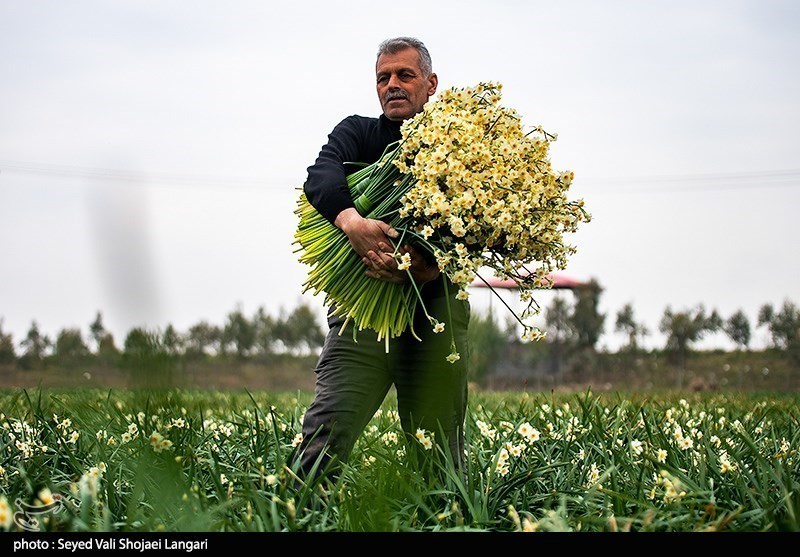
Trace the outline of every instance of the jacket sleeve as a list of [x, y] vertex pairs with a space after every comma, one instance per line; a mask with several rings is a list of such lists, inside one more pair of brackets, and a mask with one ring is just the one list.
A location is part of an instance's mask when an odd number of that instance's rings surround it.
[[347, 184], [344, 163], [351, 162], [358, 162], [360, 154], [360, 136], [357, 118], [351, 116], [341, 121], [328, 136], [328, 141], [322, 148], [314, 164], [308, 168], [308, 175], [303, 187], [306, 196], [309, 202], [325, 218], [333, 224], [340, 211], [354, 206]]

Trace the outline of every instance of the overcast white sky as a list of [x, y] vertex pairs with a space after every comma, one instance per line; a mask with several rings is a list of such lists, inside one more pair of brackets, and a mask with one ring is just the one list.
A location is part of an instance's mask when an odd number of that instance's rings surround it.
[[[321, 298], [300, 294], [306, 270], [293, 255], [294, 206], [307, 169], [333, 126], [350, 113], [377, 117], [380, 109], [374, 89], [374, 61], [378, 43], [389, 36], [415, 35], [428, 45], [442, 89], [490, 80], [503, 82], [505, 103], [519, 110], [525, 122], [559, 134], [550, 154], [555, 167], [575, 171], [574, 197], [583, 197], [594, 219], [570, 239], [579, 247], [564, 273], [582, 281], [595, 277], [604, 288], [601, 309], [609, 314], [603, 344], [616, 347], [622, 339], [612, 331], [615, 313], [628, 301], [652, 332], [647, 344], [662, 345], [657, 323], [667, 305], [679, 311], [703, 304], [726, 317], [742, 308], [753, 322], [763, 303], [800, 302], [800, 259], [797, 246], [800, 199], [800, 3], [792, 1], [409, 1], [389, 4], [354, 0], [345, 2], [0, 0], [0, 316], [5, 330], [21, 341], [34, 319], [51, 338], [64, 326], [87, 330], [98, 309], [120, 345], [132, 326], [163, 327], [169, 322], [182, 331], [203, 319], [219, 325], [238, 304], [249, 315], [262, 305], [271, 313], [307, 301], [323, 312]], [[481, 290], [472, 297], [475, 308], [486, 308], [489, 296]], [[754, 345], [763, 346], [767, 331], [756, 328]], [[555, 292], [542, 292], [540, 303], [547, 306]], [[720, 334], [705, 345], [727, 345]]]

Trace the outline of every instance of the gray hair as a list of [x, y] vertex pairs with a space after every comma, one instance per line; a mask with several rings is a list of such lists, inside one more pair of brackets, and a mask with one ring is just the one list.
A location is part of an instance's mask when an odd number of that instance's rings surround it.
[[415, 48], [419, 54], [420, 62], [420, 69], [425, 77], [432, 75], [432, 61], [429, 52], [423, 43], [418, 39], [411, 37], [398, 37], [384, 40], [379, 46], [377, 58], [384, 54], [394, 54], [408, 48]]

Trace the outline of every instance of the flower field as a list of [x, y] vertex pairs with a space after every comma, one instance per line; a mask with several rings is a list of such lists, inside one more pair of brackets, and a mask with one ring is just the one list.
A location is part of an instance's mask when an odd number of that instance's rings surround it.
[[[795, 394], [712, 394], [651, 396], [614, 394], [472, 393], [468, 415], [466, 468], [458, 472], [444, 459], [437, 459], [436, 432], [420, 431], [406, 439], [400, 428], [394, 401], [390, 396], [360, 437], [350, 460], [335, 483], [307, 485], [296, 479], [289, 464], [300, 440], [301, 419], [312, 395], [197, 391], [8, 390], [0, 392], [0, 528], [9, 531], [433, 531], [456, 530], [503, 531], [800, 531], [799, 397]], [[420, 456], [429, 474], [416, 473], [409, 463], [410, 453]]]

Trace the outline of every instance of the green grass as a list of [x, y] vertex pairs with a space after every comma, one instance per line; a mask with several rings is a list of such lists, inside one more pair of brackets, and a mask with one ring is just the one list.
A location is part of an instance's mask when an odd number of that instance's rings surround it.
[[[472, 393], [467, 422], [467, 454], [465, 470], [458, 472], [436, 447], [427, 451], [414, 439], [404, 441], [391, 396], [360, 437], [351, 458], [334, 484], [297, 482], [290, 465], [303, 413], [310, 402], [309, 393], [93, 390], [18, 390], [0, 391], [0, 522], [21, 503], [38, 505], [48, 492], [62, 496], [62, 510], [36, 515], [41, 531], [442, 531], [446, 530], [633, 531], [800, 531], [799, 395], [793, 394], [593, 394]], [[167, 446], [159, 446], [153, 432], [163, 437]], [[410, 455], [420, 456], [419, 467], [411, 464]], [[6, 529], [21, 529], [7, 517]]]

